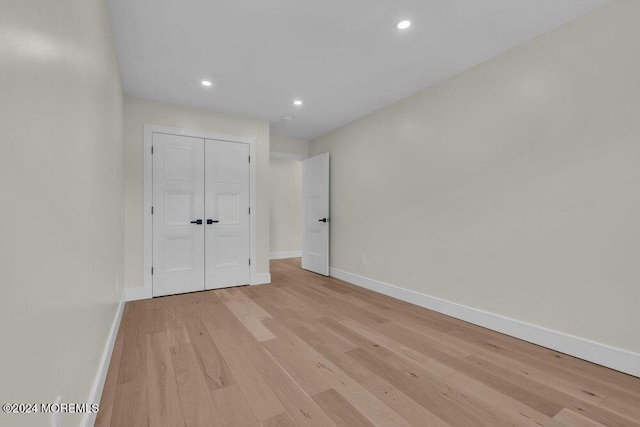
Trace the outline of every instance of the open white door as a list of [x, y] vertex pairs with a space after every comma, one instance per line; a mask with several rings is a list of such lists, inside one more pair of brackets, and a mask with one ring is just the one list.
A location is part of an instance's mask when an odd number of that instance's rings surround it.
[[302, 268], [311, 271], [327, 276], [329, 275], [329, 229], [330, 225], [329, 218], [329, 152], [303, 160], [303, 235]]

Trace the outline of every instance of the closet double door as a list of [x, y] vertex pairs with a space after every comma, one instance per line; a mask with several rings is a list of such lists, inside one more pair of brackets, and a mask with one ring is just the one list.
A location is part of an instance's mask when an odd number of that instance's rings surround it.
[[153, 133], [153, 267], [152, 280], [153, 296], [160, 296], [249, 284], [250, 276], [249, 144], [165, 134]]

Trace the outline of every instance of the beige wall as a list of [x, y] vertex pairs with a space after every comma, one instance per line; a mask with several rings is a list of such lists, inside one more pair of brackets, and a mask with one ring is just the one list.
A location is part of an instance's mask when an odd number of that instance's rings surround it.
[[[302, 251], [302, 165], [300, 161], [277, 158], [271, 157], [270, 162], [270, 253]], [[270, 151], [274, 153], [281, 153], [308, 156], [309, 142], [302, 139], [270, 135]]]
[[[311, 154], [331, 152], [332, 193], [331, 266], [441, 298], [632, 351], [640, 352], [640, 263], [637, 258], [640, 253], [640, 58], [638, 54], [640, 1], [621, 0], [431, 88], [360, 119], [311, 142]], [[368, 256], [367, 266], [359, 263], [362, 252]]]
[[265, 121], [221, 114], [215, 112], [153, 102], [129, 97], [125, 97], [125, 131], [124, 135], [125, 151], [125, 287], [142, 287], [143, 273], [143, 132], [144, 124], [158, 125], [254, 138], [256, 142], [257, 168], [256, 210], [257, 220], [257, 234], [256, 249], [257, 259], [256, 272], [260, 273], [269, 273], [269, 185], [268, 181], [269, 167], [269, 123]]
[[[87, 402], [122, 292], [116, 285], [123, 275], [123, 184], [122, 91], [104, 2], [100, 0], [73, 1], [69, 0], [3, 0], [0, 5], [0, 191], [2, 202], [0, 213], [0, 325], [0, 402], [52, 402], [59, 394], [64, 402]], [[0, 425], [50, 426], [49, 415], [0, 415]], [[81, 415], [67, 415], [62, 418], [71, 425], [78, 425]]]
[[270, 249], [270, 253], [301, 251], [302, 247], [302, 161], [271, 158], [270, 163]]
[[293, 138], [281, 136], [271, 135], [270, 138], [270, 151], [273, 152], [285, 153], [302, 155], [306, 156], [308, 155], [309, 145], [308, 141], [303, 139]]

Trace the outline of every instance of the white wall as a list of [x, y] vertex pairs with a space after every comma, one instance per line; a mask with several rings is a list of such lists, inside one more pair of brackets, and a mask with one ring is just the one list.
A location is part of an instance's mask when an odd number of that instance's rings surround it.
[[309, 146], [309, 142], [307, 140], [282, 136], [270, 135], [270, 151], [272, 152], [294, 154], [306, 156], [308, 155]]
[[270, 163], [270, 253], [274, 256], [279, 257], [300, 256], [291, 252], [298, 253], [302, 250], [302, 161], [271, 158]]
[[257, 142], [256, 147], [257, 162], [256, 217], [257, 238], [256, 245], [257, 263], [255, 271], [259, 274], [269, 272], [269, 126], [268, 121], [226, 115], [215, 112], [153, 102], [129, 97], [125, 97], [125, 132], [124, 136], [125, 150], [125, 284], [127, 288], [141, 287], [143, 278], [143, 124], [158, 125], [254, 138]]
[[[638, 54], [640, 1], [621, 0], [453, 78], [360, 119], [311, 142], [310, 155], [327, 152], [332, 154], [331, 177], [331, 266], [380, 281], [635, 352], [640, 352], [640, 261], [640, 125], [640, 58]], [[366, 266], [359, 263], [363, 252], [369, 258]]]
[[270, 135], [270, 148], [271, 154], [270, 167], [270, 253], [272, 258], [299, 256], [302, 248], [302, 163], [298, 160], [287, 160], [286, 156], [302, 158], [307, 157], [309, 145], [307, 140], [282, 136]]
[[[0, 4], [0, 189], [2, 204], [0, 211], [0, 325], [0, 402], [52, 402], [59, 394], [64, 402], [87, 402], [122, 292], [123, 256], [123, 184], [122, 91], [104, 2], [100, 0], [3, 0]], [[46, 415], [10, 415], [1, 413], [0, 425], [23, 426], [50, 426], [50, 420]], [[63, 416], [66, 425], [78, 425], [81, 415]]]

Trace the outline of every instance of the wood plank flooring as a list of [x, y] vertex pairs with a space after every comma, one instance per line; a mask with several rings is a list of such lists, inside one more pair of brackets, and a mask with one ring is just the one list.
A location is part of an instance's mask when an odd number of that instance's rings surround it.
[[195, 293], [127, 303], [113, 353], [97, 419], [96, 426], [427, 426], [640, 426], [640, 379], [482, 328], [333, 279], [300, 270], [299, 258], [271, 262], [272, 284]]

